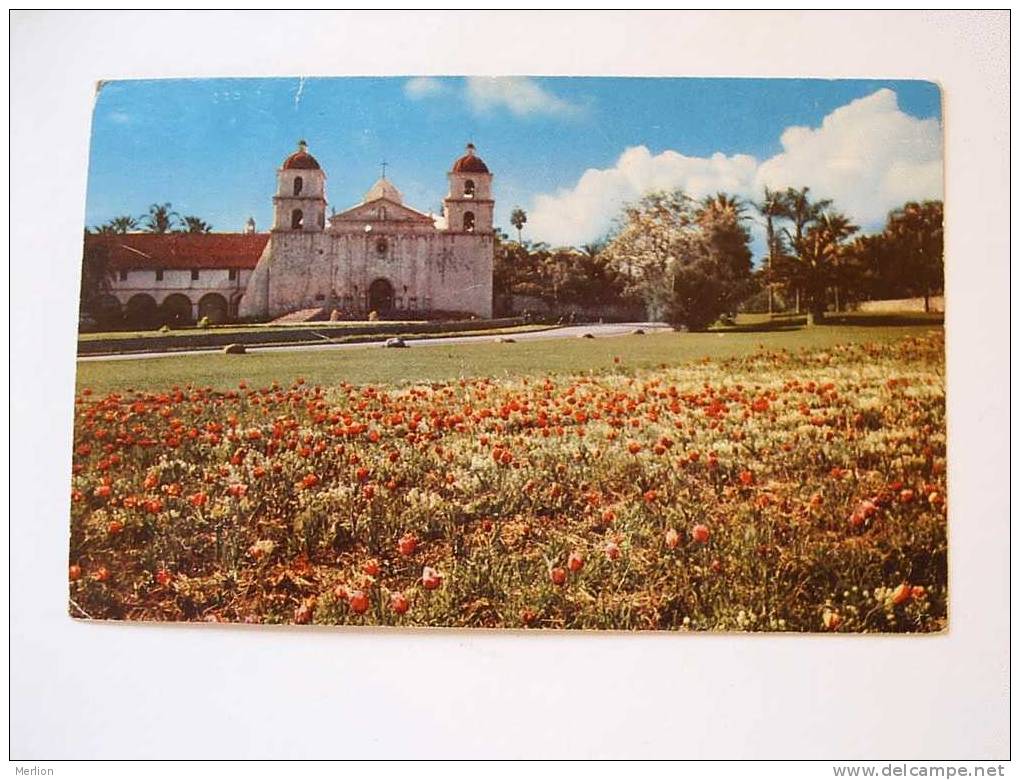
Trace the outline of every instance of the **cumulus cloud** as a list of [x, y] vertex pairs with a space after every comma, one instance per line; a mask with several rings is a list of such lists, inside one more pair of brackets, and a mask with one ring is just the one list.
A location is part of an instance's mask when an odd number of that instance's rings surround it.
[[420, 99], [434, 96], [443, 93], [445, 89], [444, 85], [439, 79], [431, 77], [416, 77], [408, 80], [404, 85], [404, 90], [405, 94], [414, 99]]
[[571, 116], [580, 112], [581, 107], [549, 92], [533, 79], [525, 77], [469, 77], [466, 84], [466, 95], [470, 106], [477, 112], [482, 113], [501, 108], [507, 109], [516, 116], [545, 115]]
[[942, 198], [942, 142], [941, 129], [937, 120], [915, 118], [899, 110], [895, 93], [887, 88], [854, 101], [826, 115], [819, 128], [789, 127], [781, 136], [782, 152], [761, 164], [756, 177], [756, 193], [764, 187], [809, 186], [818, 197], [833, 198], [835, 206], [866, 225], [883, 222], [888, 211], [910, 199]]
[[679, 188], [696, 197], [722, 190], [749, 199], [758, 199], [764, 187], [809, 186], [815, 198], [833, 198], [835, 206], [867, 229], [881, 227], [888, 211], [911, 199], [942, 198], [942, 136], [938, 120], [914, 118], [899, 109], [894, 91], [884, 89], [836, 109], [824, 118], [819, 128], [789, 127], [780, 137], [782, 152], [762, 162], [749, 155], [688, 157], [670, 149], [655, 156], [644, 146], [627, 148], [611, 168], [587, 170], [573, 187], [553, 193], [534, 196], [527, 223], [534, 238], [554, 244], [579, 244], [604, 234], [623, 204], [654, 190]]
[[648, 192], [679, 188], [693, 196], [700, 197], [720, 190], [743, 194], [752, 189], [757, 167], [756, 159], [747, 155], [726, 156], [718, 153], [709, 158], [688, 157], [671, 150], [654, 156], [645, 146], [627, 148], [611, 169], [588, 169], [573, 188], [535, 196], [528, 214], [528, 226], [535, 237], [553, 244], [579, 244], [598, 237], [606, 232], [624, 204], [638, 199]]

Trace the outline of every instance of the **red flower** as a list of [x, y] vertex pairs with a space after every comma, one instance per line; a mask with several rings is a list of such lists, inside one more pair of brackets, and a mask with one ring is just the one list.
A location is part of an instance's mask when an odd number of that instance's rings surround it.
[[710, 531], [707, 525], [701, 524], [697, 524], [692, 529], [691, 533], [694, 541], [702, 544], [707, 543], [710, 537]]
[[76, 581], [80, 579], [82, 575], [82, 570], [80, 566], [76, 565], [70, 565], [69, 568], [69, 581]]
[[576, 551], [569, 554], [567, 565], [569, 570], [576, 573], [582, 569], [584, 565], [584, 558], [582, 553]]
[[424, 587], [429, 590], [433, 590], [439, 587], [442, 581], [442, 577], [438, 571], [428, 566], [424, 566], [422, 573], [421, 580]]
[[350, 594], [348, 601], [351, 610], [356, 614], [363, 614], [369, 609], [369, 599], [363, 591], [357, 590]]
[[405, 614], [409, 608], [409, 600], [400, 592], [393, 592], [390, 597], [390, 606], [394, 613], [401, 615]]
[[398, 550], [401, 555], [406, 556], [412, 556], [416, 549], [418, 544], [417, 537], [412, 533], [406, 533], [398, 540]]
[[361, 570], [366, 574], [372, 577], [377, 577], [380, 572], [380, 567], [379, 562], [375, 559], [370, 559], [364, 563]]

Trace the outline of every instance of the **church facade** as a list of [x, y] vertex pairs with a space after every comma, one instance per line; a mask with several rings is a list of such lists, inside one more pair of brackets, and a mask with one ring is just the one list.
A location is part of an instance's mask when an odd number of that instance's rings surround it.
[[296, 311], [338, 311], [344, 318], [363, 318], [372, 312], [389, 318], [469, 315], [486, 318], [492, 317], [492, 282], [494, 253], [492, 175], [471, 144], [447, 173], [448, 187], [441, 217], [423, 212], [406, 205], [398, 189], [384, 176], [369, 189], [361, 203], [327, 217], [326, 175], [303, 141], [278, 169], [272, 230], [255, 267], [248, 278], [236, 313], [243, 319], [271, 320]]

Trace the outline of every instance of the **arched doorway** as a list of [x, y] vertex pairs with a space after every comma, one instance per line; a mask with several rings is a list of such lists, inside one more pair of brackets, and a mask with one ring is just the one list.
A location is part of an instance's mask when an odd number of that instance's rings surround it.
[[369, 311], [374, 311], [381, 315], [388, 313], [392, 310], [394, 301], [394, 289], [392, 285], [388, 280], [379, 278], [372, 282], [368, 291], [368, 307]]
[[147, 329], [156, 326], [158, 318], [158, 308], [155, 300], [152, 296], [145, 294], [136, 294], [129, 299], [125, 307], [125, 322], [132, 327]]
[[173, 327], [178, 327], [193, 324], [192, 303], [184, 294], [172, 294], [165, 298], [160, 308], [161, 319], [164, 323]]
[[224, 297], [215, 293], [209, 293], [200, 299], [198, 305], [198, 319], [208, 318], [209, 324], [216, 325], [222, 324], [228, 321], [229, 317], [228, 303]]

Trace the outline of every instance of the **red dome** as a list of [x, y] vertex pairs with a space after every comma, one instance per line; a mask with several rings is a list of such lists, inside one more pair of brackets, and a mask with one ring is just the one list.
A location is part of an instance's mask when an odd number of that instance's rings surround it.
[[479, 157], [475, 155], [475, 148], [473, 144], [468, 144], [466, 154], [455, 161], [452, 167], [452, 172], [457, 173], [473, 173], [488, 174], [489, 170], [483, 161]]
[[307, 146], [304, 141], [300, 141], [298, 151], [289, 156], [284, 162], [282, 166], [283, 169], [298, 169], [319, 170], [320, 166], [315, 158], [307, 152]]

